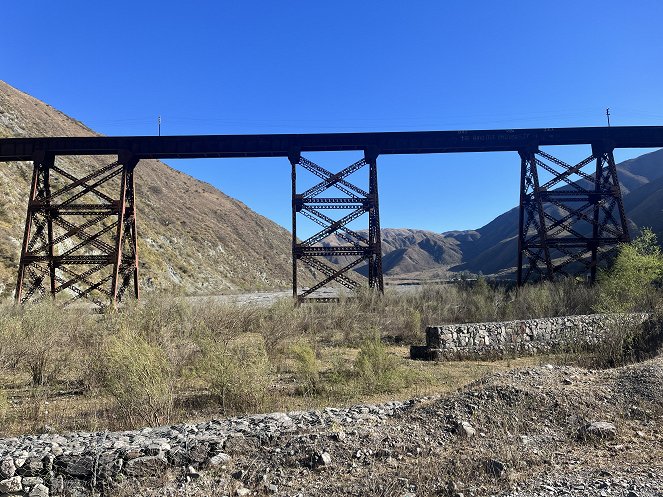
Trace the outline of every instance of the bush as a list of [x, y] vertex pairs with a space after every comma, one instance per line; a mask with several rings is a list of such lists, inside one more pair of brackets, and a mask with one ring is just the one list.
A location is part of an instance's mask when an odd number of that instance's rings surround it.
[[4, 419], [9, 409], [9, 401], [6, 393], [5, 390], [0, 389], [0, 420]]
[[384, 344], [380, 341], [379, 336], [374, 336], [372, 339], [366, 340], [363, 344], [355, 361], [354, 366], [359, 384], [360, 388], [366, 393], [375, 393], [392, 392], [404, 387], [408, 381], [404, 372], [394, 356], [389, 354]]
[[202, 356], [197, 367], [197, 372], [208, 383], [211, 393], [218, 398], [224, 413], [241, 413], [260, 410], [264, 404], [267, 389], [271, 382], [271, 367], [267, 354], [263, 338], [259, 335], [251, 334], [235, 337], [228, 341], [224, 341], [209, 339], [202, 343]]
[[627, 312], [652, 309], [655, 296], [655, 285], [659, 284], [663, 273], [663, 259], [654, 233], [649, 229], [645, 228], [640, 236], [631, 243], [622, 245], [612, 267], [607, 271], [600, 273], [600, 303], [596, 308], [601, 312]]
[[38, 304], [9, 307], [2, 320], [2, 338], [10, 341], [5, 343], [5, 358], [18, 367], [24, 366], [30, 373], [32, 386], [40, 386], [56, 379], [61, 372], [69, 366], [71, 356], [80, 345], [81, 337], [91, 319], [81, 311], [63, 310], [48, 300]]
[[150, 344], [137, 333], [121, 330], [118, 334], [107, 338], [101, 353], [98, 367], [103, 387], [116, 401], [123, 420], [131, 424], [142, 423], [157, 425], [167, 423], [171, 417], [173, 406], [173, 385], [171, 367], [164, 352], [158, 347]]
[[300, 342], [291, 346], [291, 353], [295, 361], [295, 376], [300, 386], [300, 390], [303, 395], [313, 395], [319, 392], [319, 367], [315, 352], [309, 344], [304, 342]]

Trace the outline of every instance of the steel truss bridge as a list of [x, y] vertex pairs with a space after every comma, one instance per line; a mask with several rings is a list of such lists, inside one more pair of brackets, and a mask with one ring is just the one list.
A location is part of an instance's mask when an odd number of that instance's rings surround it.
[[[87, 298], [102, 306], [116, 303], [128, 290], [139, 297], [134, 170], [141, 159], [260, 157], [286, 157], [290, 163], [292, 182], [292, 227], [293, 297], [299, 302], [316, 299], [315, 291], [334, 282], [353, 290], [358, 284], [348, 271], [366, 262], [368, 266], [368, 285], [383, 292], [383, 282], [377, 172], [379, 155], [490, 152], [517, 152], [521, 164], [517, 280], [518, 284], [580, 271], [595, 280], [597, 268], [619, 244], [630, 240], [613, 153], [613, 149], [663, 147], [663, 127], [640, 126], [494, 130], [311, 134], [102, 137], [52, 137], [0, 139], [0, 162], [31, 161], [33, 169], [15, 296], [20, 303], [68, 290], [72, 300]], [[302, 153], [362, 150], [363, 159], [334, 172], [305, 158]], [[81, 177], [73, 175], [62, 165], [67, 156], [109, 156], [107, 166], [93, 168]], [[588, 151], [576, 164], [567, 164], [541, 148], [561, 145], [588, 145]], [[298, 265], [304, 264], [321, 276], [320, 282], [300, 292], [297, 283]], [[304, 216], [323, 228], [302, 242], [297, 237], [297, 216]], [[297, 191], [297, 172], [303, 169], [318, 177], [319, 182], [302, 192]], [[360, 188], [347, 178], [361, 169], [368, 171], [368, 189]], [[363, 216], [367, 218], [368, 232], [351, 230], [347, 225]], [[331, 246], [320, 243], [332, 234], [345, 244]], [[324, 213], [337, 208], [346, 214], [336, 219]], [[330, 265], [328, 257], [342, 257], [343, 265]]]

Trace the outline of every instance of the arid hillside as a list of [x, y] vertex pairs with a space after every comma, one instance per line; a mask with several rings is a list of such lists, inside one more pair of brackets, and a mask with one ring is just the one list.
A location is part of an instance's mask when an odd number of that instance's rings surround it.
[[[141, 161], [137, 169], [137, 197], [139, 244], [142, 285], [145, 290], [166, 289], [189, 294], [216, 294], [230, 291], [287, 287], [290, 280], [290, 234], [284, 229], [206, 183], [197, 180], [173, 169], [160, 161]], [[31, 163], [3, 163], [0, 171], [0, 296], [5, 297], [13, 293], [26, 209]], [[97, 134], [81, 123], [48, 105], [0, 81], [0, 137], [59, 136], [91, 136]], [[111, 157], [72, 158], [59, 159], [74, 176], [114, 161]], [[302, 277], [306, 283], [306, 273]]]

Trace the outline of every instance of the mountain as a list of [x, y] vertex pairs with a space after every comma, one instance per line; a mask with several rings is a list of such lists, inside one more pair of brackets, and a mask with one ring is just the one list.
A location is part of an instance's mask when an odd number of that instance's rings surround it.
[[[291, 282], [291, 237], [289, 232], [208, 184], [173, 169], [160, 161], [143, 159], [136, 168], [136, 195], [142, 287], [148, 290], [174, 288], [186, 294], [210, 294], [253, 289], [284, 288]], [[1, 297], [13, 293], [23, 234], [32, 163], [0, 163], [0, 293]], [[67, 136], [93, 136], [98, 134], [81, 123], [46, 104], [0, 81], [0, 137]], [[109, 163], [114, 159], [95, 157], [66, 157], [62, 163], [71, 173], [78, 176]], [[305, 284], [310, 277], [304, 271], [301, 277]]]

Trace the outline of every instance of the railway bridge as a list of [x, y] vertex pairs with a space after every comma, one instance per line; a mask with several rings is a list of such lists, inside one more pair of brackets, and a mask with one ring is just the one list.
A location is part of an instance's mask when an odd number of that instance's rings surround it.
[[[618, 244], [630, 240], [613, 153], [614, 149], [663, 147], [663, 127], [635, 126], [627, 127], [599, 127], [367, 133], [107, 137], [49, 137], [0, 139], [0, 162], [31, 161], [33, 169], [15, 296], [19, 303], [66, 291], [72, 300], [89, 299], [101, 306], [113, 305], [129, 291], [139, 298], [136, 205], [134, 171], [141, 159], [261, 157], [282, 157], [289, 161], [292, 184], [292, 295], [299, 302], [318, 299], [316, 291], [334, 282], [353, 290], [358, 284], [346, 274], [364, 262], [368, 265], [368, 286], [382, 292], [383, 286], [377, 166], [380, 155], [497, 152], [512, 152], [520, 165], [520, 186], [517, 281], [519, 285], [538, 279], [553, 279], [556, 275], [582, 271], [595, 281], [597, 268]], [[363, 159], [334, 172], [304, 157], [308, 152], [362, 151]], [[79, 178], [65, 169], [58, 159], [68, 156], [107, 156], [107, 164]], [[587, 152], [574, 164], [566, 163], [545, 150], [547, 146], [587, 145]], [[309, 289], [298, 290], [297, 279], [298, 264], [313, 268], [321, 279]], [[297, 221], [302, 215], [320, 226], [320, 231], [304, 240], [297, 239]], [[304, 191], [297, 190], [297, 173], [303, 169], [318, 177], [319, 182]], [[350, 182], [348, 177], [364, 168], [368, 175], [367, 190]], [[368, 231], [356, 231], [347, 225], [362, 217], [367, 218]], [[344, 244], [329, 246], [320, 243], [333, 234]], [[340, 266], [330, 264], [327, 257], [341, 257], [347, 262]], [[331, 217], [330, 210], [342, 210], [341, 217]]]

